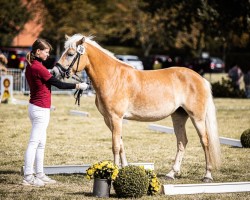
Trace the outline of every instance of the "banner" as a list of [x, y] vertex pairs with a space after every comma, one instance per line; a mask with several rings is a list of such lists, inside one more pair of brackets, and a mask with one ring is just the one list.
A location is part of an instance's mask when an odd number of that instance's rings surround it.
[[11, 75], [2, 75], [1, 78], [1, 103], [6, 103], [11, 102], [11, 101], [13, 97], [13, 76]]

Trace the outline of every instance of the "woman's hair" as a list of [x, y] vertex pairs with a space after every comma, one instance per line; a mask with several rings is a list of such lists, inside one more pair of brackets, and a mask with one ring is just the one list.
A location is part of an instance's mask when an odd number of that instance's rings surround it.
[[33, 43], [32, 48], [32, 50], [31, 51], [27, 53], [26, 58], [27, 61], [30, 65], [31, 63], [35, 58], [35, 54], [38, 49], [42, 50], [47, 49], [51, 50], [50, 51], [52, 50], [52, 47], [46, 40], [39, 38]]

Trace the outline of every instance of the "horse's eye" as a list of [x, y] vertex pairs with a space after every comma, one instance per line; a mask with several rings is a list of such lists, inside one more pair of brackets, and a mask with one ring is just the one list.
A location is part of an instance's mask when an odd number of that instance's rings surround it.
[[71, 57], [71, 56], [75, 55], [72, 53], [68, 53], [67, 56]]

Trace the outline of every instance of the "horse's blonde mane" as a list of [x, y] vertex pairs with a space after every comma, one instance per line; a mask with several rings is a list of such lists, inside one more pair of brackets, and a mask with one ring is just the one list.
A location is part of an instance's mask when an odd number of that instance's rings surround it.
[[96, 42], [93, 40], [94, 36], [85, 36], [81, 34], [76, 34], [72, 36], [67, 40], [66, 41], [64, 47], [65, 49], [72, 48], [76, 50], [77, 46], [76, 48], [76, 42], [80, 40], [84, 37], [85, 38], [85, 42], [90, 44], [101, 50], [102, 52], [111, 57], [119, 62], [131, 67], [133, 68], [135, 68], [126, 63], [116, 58], [113, 53], [102, 47]]
[[105, 53], [114, 58], [116, 58], [113, 53], [107, 50], [102, 47], [96, 42], [93, 40], [94, 36], [85, 36], [81, 34], [76, 34], [74, 35], [67, 40], [66, 41], [64, 47], [66, 49], [71, 48], [76, 49], [76, 42], [80, 40], [84, 37], [85, 38], [85, 42], [86, 42], [96, 47]]

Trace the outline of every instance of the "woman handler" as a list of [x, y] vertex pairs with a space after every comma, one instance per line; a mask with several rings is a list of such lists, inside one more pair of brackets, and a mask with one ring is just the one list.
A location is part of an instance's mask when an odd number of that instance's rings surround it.
[[[44, 153], [46, 141], [46, 132], [49, 122], [50, 117], [51, 97], [51, 85], [55, 86], [60, 89], [79, 89], [86, 90], [89, 86], [85, 83], [81, 83], [77, 84], [69, 83], [62, 82], [52, 76], [43, 64], [42, 61], [44, 61], [48, 58], [49, 54], [52, 49], [51, 45], [46, 41], [42, 39], [37, 39], [32, 46], [32, 51], [27, 54], [26, 57], [28, 63], [25, 74], [27, 80], [30, 88], [30, 97], [28, 109], [29, 115], [32, 125], [32, 127], [29, 141], [25, 156], [24, 176], [22, 184], [24, 185], [39, 186], [43, 186], [46, 184], [52, 184], [57, 182], [44, 174], [43, 166], [44, 162]], [[34, 166], [35, 168], [35, 173], [34, 170]]]

